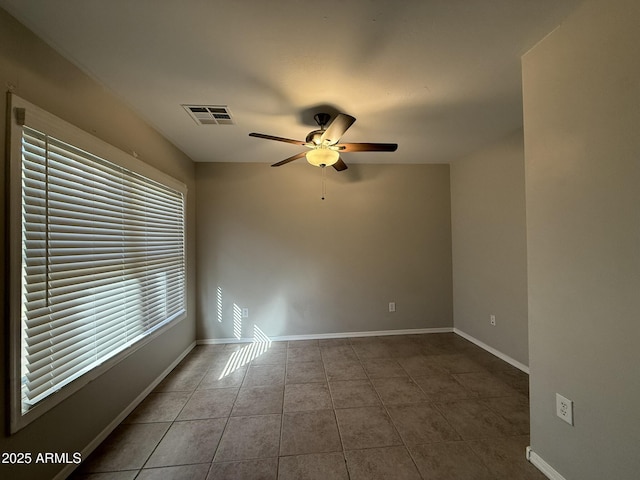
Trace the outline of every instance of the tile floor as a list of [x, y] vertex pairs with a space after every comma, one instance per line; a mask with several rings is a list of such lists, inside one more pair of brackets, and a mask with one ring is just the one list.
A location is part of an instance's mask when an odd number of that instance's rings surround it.
[[300, 480], [304, 479], [333, 480], [418, 479], [431, 480], [493, 480], [546, 479], [525, 460], [525, 448], [529, 442], [528, 376], [455, 334], [427, 334], [394, 336], [276, 342], [256, 357], [266, 344], [234, 344], [196, 347], [72, 475], [73, 480], [231, 480]]

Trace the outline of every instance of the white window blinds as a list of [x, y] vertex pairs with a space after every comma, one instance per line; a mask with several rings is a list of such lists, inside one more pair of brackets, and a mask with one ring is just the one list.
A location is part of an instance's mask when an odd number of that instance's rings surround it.
[[22, 413], [54, 392], [184, 313], [185, 309], [185, 267], [184, 194], [169, 187], [24, 125], [22, 131], [22, 329]]

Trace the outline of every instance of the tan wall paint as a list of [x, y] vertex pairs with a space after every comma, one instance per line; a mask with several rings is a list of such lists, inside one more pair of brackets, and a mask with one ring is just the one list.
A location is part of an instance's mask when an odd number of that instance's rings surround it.
[[[284, 336], [441, 327], [452, 327], [449, 166], [445, 165], [370, 165], [354, 164], [345, 172], [327, 171], [327, 199], [321, 200], [321, 170], [301, 161], [274, 169], [265, 164], [197, 164], [197, 223], [199, 308], [198, 313], [198, 339], [233, 338], [233, 304], [249, 310], [249, 318], [243, 320], [242, 337], [251, 338], [254, 323], [269, 336]], [[217, 287], [222, 289], [222, 322], [217, 319]], [[397, 302], [397, 312], [388, 313], [389, 301]]]
[[[640, 471], [640, 416], [637, 409], [640, 404], [640, 133], [640, 4], [635, 0], [589, 0], [576, 10], [565, 23], [523, 57], [523, 71], [528, 247], [531, 395], [531, 447], [567, 480], [637, 479]], [[575, 426], [571, 427], [555, 417], [555, 392], [574, 401]]]
[[[523, 131], [518, 130], [499, 142], [467, 157], [453, 162], [451, 168], [454, 327], [523, 364], [528, 366], [528, 339], [525, 200]], [[496, 326], [491, 326], [489, 320], [491, 314], [496, 315]]]
[[[189, 275], [188, 318], [150, 343], [13, 436], [5, 435], [8, 403], [5, 388], [1, 392], [3, 410], [0, 452], [75, 452], [83, 449], [195, 340], [194, 254], [195, 248], [194, 223], [195, 199], [194, 166], [190, 159], [174, 147], [108, 92], [55, 52], [5, 12], [0, 9], [0, 85], [3, 91], [0, 100], [0, 110], [4, 113], [6, 109], [5, 90], [11, 86], [16, 94], [127, 152], [136, 151], [142, 160], [186, 183], [189, 189], [187, 212]], [[16, 479], [52, 478], [61, 469], [61, 465], [33, 464], [27, 467], [0, 465], [0, 477]], [[0, 345], [0, 382], [5, 386], [7, 369], [6, 330], [2, 329]], [[0, 207], [4, 213], [6, 161], [2, 156]], [[4, 318], [7, 316], [5, 279], [2, 275], [3, 286], [0, 290], [0, 304], [5, 306]], [[0, 145], [5, 143], [6, 119], [3, 113], [0, 123]], [[0, 233], [1, 251], [5, 254], [5, 223], [3, 220]]]

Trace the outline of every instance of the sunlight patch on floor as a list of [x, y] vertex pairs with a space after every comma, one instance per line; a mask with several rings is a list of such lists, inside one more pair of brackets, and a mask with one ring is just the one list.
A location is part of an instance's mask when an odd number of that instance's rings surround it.
[[[254, 324], [253, 341], [238, 350], [234, 351], [228, 361], [219, 378], [219, 380], [229, 375], [241, 367], [247, 364], [267, 351], [271, 345], [271, 341], [267, 335], [256, 325]], [[234, 305], [234, 334], [235, 332], [235, 311], [236, 305]]]

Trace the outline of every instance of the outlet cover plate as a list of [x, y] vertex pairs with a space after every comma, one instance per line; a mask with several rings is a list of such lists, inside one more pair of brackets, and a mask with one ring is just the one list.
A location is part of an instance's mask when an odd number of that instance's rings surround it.
[[573, 426], [573, 402], [560, 394], [556, 393], [556, 412], [557, 416], [569, 424]]

